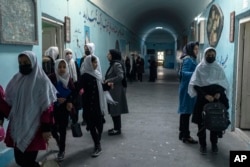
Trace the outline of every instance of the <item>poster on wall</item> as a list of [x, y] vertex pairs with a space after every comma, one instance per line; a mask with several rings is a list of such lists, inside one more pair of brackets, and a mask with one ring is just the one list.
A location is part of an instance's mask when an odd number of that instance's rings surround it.
[[90, 28], [88, 26], [84, 26], [84, 34], [85, 38], [84, 36], [85, 40], [84, 39], [85, 43], [85, 44], [90, 43]]
[[223, 27], [224, 19], [222, 11], [218, 5], [213, 4], [210, 9], [207, 21], [207, 36], [210, 46], [215, 47], [217, 45], [221, 35]]

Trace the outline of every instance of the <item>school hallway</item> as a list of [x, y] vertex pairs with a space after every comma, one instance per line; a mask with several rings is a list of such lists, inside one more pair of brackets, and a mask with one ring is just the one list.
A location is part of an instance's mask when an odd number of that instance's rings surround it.
[[[237, 131], [233, 132], [227, 131], [223, 138], [219, 140], [218, 144], [219, 150], [218, 154], [212, 154], [210, 144], [207, 136], [208, 150], [207, 155], [201, 155], [199, 151], [199, 144], [194, 145], [181, 142], [178, 138], [178, 133], [179, 115], [177, 114], [178, 98], [178, 80], [176, 71], [160, 68], [158, 68], [158, 80], [154, 83], [148, 81], [148, 77], [144, 76], [144, 81], [129, 83], [127, 90], [127, 97], [130, 113], [122, 116], [122, 134], [117, 136], [108, 136], [107, 130], [112, 128], [112, 120], [107, 113], [105, 117], [106, 121], [104, 125], [104, 131], [101, 143], [103, 151], [101, 155], [96, 158], [92, 158], [91, 155], [93, 148], [93, 143], [89, 132], [85, 131], [86, 126], [82, 126], [83, 137], [79, 138], [73, 138], [70, 130], [68, 130], [65, 158], [61, 163], [61, 167], [182, 167], [186, 166], [199, 167], [229, 167], [229, 150], [245, 150], [250, 148], [243, 137]], [[44, 151], [39, 154], [39, 160], [44, 159], [47, 155], [47, 159], [56, 158], [57, 152], [55, 141], [51, 138], [48, 151]], [[195, 124], [191, 124], [191, 135], [196, 139], [197, 128]], [[17, 167], [14, 163], [8, 167]]]

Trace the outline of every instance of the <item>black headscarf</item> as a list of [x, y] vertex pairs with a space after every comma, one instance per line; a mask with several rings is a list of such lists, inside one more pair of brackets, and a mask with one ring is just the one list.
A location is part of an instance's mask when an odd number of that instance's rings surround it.
[[182, 59], [186, 56], [188, 55], [194, 57], [196, 56], [193, 51], [195, 46], [198, 45], [199, 47], [199, 42], [198, 41], [194, 42], [195, 41], [191, 41], [189, 42], [184, 46], [183, 51], [181, 58]]
[[121, 61], [122, 56], [121, 58], [121, 52], [115, 49], [110, 49], [109, 51], [112, 56], [112, 58], [110, 62], [111, 62], [111, 64], [118, 61]]

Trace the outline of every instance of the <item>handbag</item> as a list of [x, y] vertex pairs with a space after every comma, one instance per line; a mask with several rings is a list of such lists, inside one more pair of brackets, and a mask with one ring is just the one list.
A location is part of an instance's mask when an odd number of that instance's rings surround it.
[[81, 127], [79, 123], [73, 123], [75, 124], [71, 124], [71, 129], [73, 137], [81, 137], [82, 136], [82, 132]]
[[203, 124], [205, 128], [211, 131], [223, 131], [227, 129], [230, 124], [229, 115], [226, 108], [223, 103], [217, 102], [210, 102], [212, 103], [207, 103], [204, 107], [202, 114], [202, 118]]

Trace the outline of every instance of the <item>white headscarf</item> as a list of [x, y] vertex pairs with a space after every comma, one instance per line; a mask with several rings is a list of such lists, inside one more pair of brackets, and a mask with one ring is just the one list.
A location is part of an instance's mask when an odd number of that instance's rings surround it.
[[[77, 82], [77, 74], [75, 60], [73, 58], [73, 53], [72, 51], [72, 50], [68, 48], [64, 50], [63, 56], [64, 56], [63, 58], [67, 61], [69, 70], [69, 73], [70, 75], [73, 80], [73, 82]], [[70, 52], [72, 53], [72, 54], [68, 55], [67, 57], [66, 54], [66, 53]]]
[[102, 75], [99, 71], [94, 69], [92, 63], [91, 59], [93, 58], [91, 57], [95, 57], [97, 60], [98, 63], [98, 60], [96, 56], [90, 55], [92, 56], [87, 56], [84, 61], [83, 63], [84, 69], [84, 73], [86, 73], [96, 78], [97, 82], [98, 90], [99, 94], [100, 108], [102, 112], [103, 113], [107, 111], [108, 111], [107, 105], [107, 101], [105, 97], [102, 85], [103, 80], [102, 79]]
[[45, 56], [48, 56], [52, 58], [54, 62], [56, 60], [59, 54], [59, 52], [58, 47], [54, 46], [50, 47], [45, 51]]
[[[69, 70], [67, 62], [63, 59], [57, 59], [55, 62], [55, 72], [57, 80], [57, 81], [61, 81], [64, 87], [67, 88], [70, 77]], [[66, 66], [66, 70], [65, 74], [61, 75], [63, 76], [59, 75], [58, 70], [59, 63], [61, 62], [61, 61], [65, 62]]]
[[229, 86], [229, 84], [225, 74], [224, 70], [220, 64], [219, 64], [215, 61], [212, 63], [210, 63], [206, 62], [205, 56], [207, 51], [210, 50], [214, 50], [215, 54], [216, 52], [216, 51], [213, 47], [209, 47], [205, 49], [202, 61], [198, 64], [193, 74], [189, 83], [188, 92], [191, 97], [193, 97], [197, 95], [197, 94], [194, 88], [194, 85], [200, 86], [201, 87], [210, 85], [215, 84], [222, 86], [224, 89], [225, 87], [226, 92], [228, 92]]
[[20, 54], [27, 55], [31, 62], [32, 67], [32, 71], [29, 75], [24, 75], [20, 73], [15, 74], [8, 84], [6, 88], [6, 99], [7, 103], [11, 106], [11, 111], [9, 115], [10, 125], [10, 134], [14, 142], [19, 149], [23, 152], [25, 151], [33, 139], [40, 125], [40, 118], [42, 114], [52, 103], [56, 101], [56, 95], [57, 91], [41, 67], [37, 64], [37, 59], [34, 53], [30, 51], [25, 51]]
[[[94, 43], [87, 43], [86, 45], [88, 48], [90, 52], [90, 53], [89, 57], [91, 55], [96, 57], [97, 59], [98, 64], [97, 69], [100, 73], [101, 75], [102, 73], [100, 62], [98, 57], [94, 54], [95, 48], [95, 47]], [[82, 63], [80, 70], [81, 76], [84, 72], [84, 67]], [[87, 56], [86, 54], [84, 59], [88, 56], [88, 54]]]

